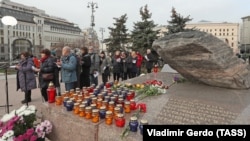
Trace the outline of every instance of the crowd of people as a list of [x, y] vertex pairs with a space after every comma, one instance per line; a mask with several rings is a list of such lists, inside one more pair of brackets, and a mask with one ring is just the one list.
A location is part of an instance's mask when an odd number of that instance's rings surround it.
[[[26, 52], [21, 53], [21, 57], [20, 62], [16, 65], [15, 69], [17, 70], [17, 90], [21, 89], [25, 94], [24, 99], [20, 102], [25, 103], [31, 102], [31, 90], [39, 87], [44, 101], [47, 102], [48, 100], [47, 94], [47, 90], [51, 81], [57, 89], [57, 95], [61, 95], [61, 89], [60, 84], [61, 82], [65, 84], [65, 91], [69, 91], [72, 89], [79, 88], [88, 87], [94, 84], [96, 87], [98, 84], [98, 76], [100, 75], [104, 84], [109, 81], [117, 82], [122, 81], [136, 77], [140, 75], [143, 62], [145, 62], [145, 66], [147, 73], [151, 73], [151, 71], [156, 64], [157, 66], [157, 59], [152, 53], [150, 49], [147, 49], [146, 53], [144, 56], [137, 51], [132, 51], [128, 52], [119, 50], [115, 51], [113, 55], [110, 54], [108, 55], [103, 51], [99, 53], [95, 52], [93, 47], [85, 47], [81, 48], [81, 52], [78, 54], [72, 52], [71, 47], [65, 46], [62, 50], [62, 54], [60, 57], [55, 54], [48, 49], [44, 49], [40, 52], [41, 58], [39, 59], [35, 56], [30, 55]], [[36, 74], [38, 78], [38, 84], [36, 81]]]

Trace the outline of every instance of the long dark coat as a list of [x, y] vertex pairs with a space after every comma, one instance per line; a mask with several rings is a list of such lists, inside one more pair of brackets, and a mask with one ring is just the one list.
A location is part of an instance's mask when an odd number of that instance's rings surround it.
[[[55, 78], [55, 83], [54, 83], [56, 87], [60, 87], [60, 83], [59, 76], [60, 68], [56, 66], [55, 73], [54, 71], [55, 76], [54, 74]], [[56, 63], [57, 62], [57, 58], [56, 57], [52, 57], [53, 61]]]
[[122, 65], [121, 58], [119, 57], [113, 57], [111, 62], [113, 67], [113, 73], [121, 73], [121, 69]]
[[153, 54], [151, 53], [147, 54], [147, 56], [148, 60], [144, 59], [146, 60], [146, 68], [148, 69], [152, 69], [154, 64], [156, 61], [156, 60]]
[[85, 87], [91, 86], [90, 85], [90, 77], [89, 79], [90, 72], [91, 62], [91, 58], [89, 54], [83, 54], [82, 57], [82, 61], [81, 59], [82, 65], [81, 63], [82, 70], [80, 74], [80, 88]]
[[21, 67], [17, 70], [17, 78], [16, 76], [17, 82], [16, 80], [17, 84], [17, 90], [21, 89], [21, 90], [25, 92], [27, 89], [27, 91], [30, 90], [37, 88], [36, 78], [34, 74], [34, 71], [32, 70], [32, 66], [34, 66], [34, 64], [32, 58], [28, 58], [26, 59], [21, 61], [17, 64]]
[[40, 88], [48, 88], [48, 84], [50, 83], [50, 80], [45, 80], [42, 78], [42, 74], [47, 73], [54, 73], [54, 79], [51, 81], [54, 83], [55, 87], [58, 87], [56, 81], [58, 79], [60, 79], [56, 77], [59, 75], [56, 75], [57, 71], [58, 67], [57, 69], [56, 63], [55, 63], [53, 58], [51, 57], [47, 58], [44, 62], [41, 63], [40, 68], [40, 72], [38, 78], [39, 76], [39, 84]]

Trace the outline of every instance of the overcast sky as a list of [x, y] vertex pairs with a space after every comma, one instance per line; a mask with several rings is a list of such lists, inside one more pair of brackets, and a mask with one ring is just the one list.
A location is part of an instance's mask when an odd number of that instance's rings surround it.
[[240, 23], [242, 22], [241, 18], [246, 16], [250, 16], [250, 0], [97, 0], [93, 1], [89, 0], [11, 0], [11, 1], [20, 3], [26, 5], [35, 7], [39, 9], [45, 10], [46, 13], [52, 16], [56, 16], [64, 18], [71, 22], [78, 24], [81, 29], [85, 28], [90, 27], [91, 8], [87, 8], [88, 2], [93, 2], [98, 4], [95, 14], [95, 30], [97, 30], [99, 37], [101, 37], [99, 31], [100, 27], [105, 28], [104, 38], [108, 36], [108, 31], [107, 27], [113, 26], [114, 21], [112, 17], [119, 17], [126, 13], [128, 18], [126, 25], [130, 32], [133, 28], [133, 23], [141, 20], [140, 19], [139, 9], [147, 4], [149, 9], [152, 14], [152, 18], [156, 24], [161, 25], [166, 25], [168, 20], [170, 20], [170, 16], [172, 7], [174, 7], [178, 13], [185, 17], [189, 15], [193, 19], [192, 23], [198, 22], [202, 20], [205, 20], [213, 22], [229, 22]]

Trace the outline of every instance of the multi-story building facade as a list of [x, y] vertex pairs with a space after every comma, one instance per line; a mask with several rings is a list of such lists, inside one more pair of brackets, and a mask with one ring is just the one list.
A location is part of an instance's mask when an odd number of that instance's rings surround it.
[[245, 16], [247, 17], [242, 17], [242, 21], [241, 32], [240, 45], [241, 43], [241, 51], [242, 49], [245, 53], [245, 51], [249, 53], [250, 53], [250, 16]]
[[[10, 59], [10, 56], [15, 56], [19, 54], [24, 51], [28, 51], [35, 55], [40, 55], [40, 50], [44, 48], [55, 49], [53, 48], [66, 45], [73, 46], [78, 46], [75, 44], [84, 38], [80, 28], [73, 23], [61, 18], [51, 16], [45, 13], [45, 11], [36, 8], [13, 2], [9, 0], [0, 0], [0, 18], [3, 18], [5, 16], [11, 16], [17, 19], [17, 24], [14, 26], [9, 26], [5, 25], [0, 21], [0, 60], [2, 61]], [[10, 46], [12, 49], [12, 54], [10, 54]]]
[[194, 28], [211, 34], [226, 42], [233, 50], [234, 53], [238, 53], [239, 52], [238, 45], [240, 34], [240, 28], [239, 23], [229, 23], [225, 22], [221, 23], [202, 22], [200, 23], [190, 23], [186, 25], [186, 28]]
[[[234, 53], [238, 53], [239, 51], [238, 46], [240, 31], [239, 29], [240, 27], [238, 23], [225, 23], [227, 22], [221, 23], [220, 23], [202, 22], [198, 23], [190, 23], [186, 24], [186, 28], [194, 28], [194, 29], [209, 33], [215, 36], [224, 41], [233, 49]], [[163, 37], [165, 32], [167, 32], [167, 26], [159, 26], [161, 27], [156, 29], [160, 29], [160, 31], [158, 35], [159, 37]]]

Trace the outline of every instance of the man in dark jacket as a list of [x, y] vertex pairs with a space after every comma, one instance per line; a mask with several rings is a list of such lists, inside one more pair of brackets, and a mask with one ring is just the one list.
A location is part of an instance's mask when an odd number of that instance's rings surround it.
[[147, 52], [145, 56], [144, 56], [146, 63], [146, 65], [147, 73], [151, 73], [153, 66], [155, 62], [155, 58], [153, 54], [152, 54], [150, 49], [147, 49]]
[[[60, 78], [59, 77], [60, 67], [58, 66], [56, 66], [55, 73], [55, 79], [56, 77], [55, 82], [55, 86], [58, 86], [56, 87], [57, 91], [57, 95], [60, 96], [61, 94], [60, 79], [59, 81]], [[51, 52], [52, 58], [55, 63], [60, 61], [60, 58], [56, 56], [56, 53], [55, 52]]]
[[87, 47], [83, 47], [81, 50], [82, 55], [81, 64], [80, 62], [81, 66], [82, 70], [81, 68], [80, 79], [80, 88], [85, 87], [89, 87], [90, 85], [90, 76], [89, 78], [90, 74], [91, 60], [89, 53], [88, 55], [88, 49]]

